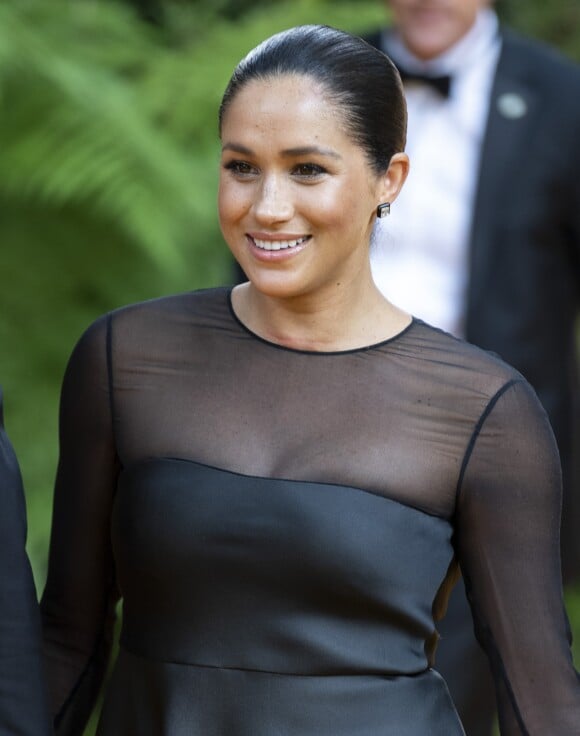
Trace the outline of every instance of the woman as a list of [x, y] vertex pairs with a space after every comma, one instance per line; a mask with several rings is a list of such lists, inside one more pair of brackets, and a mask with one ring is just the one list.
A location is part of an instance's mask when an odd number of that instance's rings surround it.
[[29, 561], [25, 551], [26, 531], [26, 517], [24, 496], [19, 468], [14, 453], [4, 429], [2, 402], [2, 393], [0, 389], [0, 646], [0, 735], [5, 736], [49, 736], [50, 730], [43, 675], [40, 630], [37, 600]]
[[250, 281], [235, 288], [207, 290], [131, 306], [99, 319], [82, 337], [69, 363], [63, 387], [61, 445], [49, 574], [43, 604], [57, 734], [80, 734], [105, 666], [115, 600], [123, 596], [121, 647], [107, 691], [99, 728], [107, 736], [275, 736], [453, 736], [463, 733], [445, 685], [433, 666], [437, 635], [434, 622], [442, 614], [460, 562], [469, 588], [477, 630], [494, 668], [501, 701], [502, 734], [580, 734], [580, 690], [567, 643], [558, 561], [559, 466], [547, 418], [524, 379], [500, 360], [410, 317], [384, 300], [371, 280], [368, 251], [374, 221], [387, 213], [406, 177], [404, 102], [399, 77], [387, 58], [355, 37], [324, 27], [306, 26], [273, 36], [250, 53], [235, 70], [219, 110], [222, 147], [219, 214], [224, 237]]

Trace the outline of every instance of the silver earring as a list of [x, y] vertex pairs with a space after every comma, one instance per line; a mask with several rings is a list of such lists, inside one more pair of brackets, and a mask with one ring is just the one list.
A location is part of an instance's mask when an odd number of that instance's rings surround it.
[[386, 202], [388, 203], [383, 203], [378, 206], [377, 209], [377, 217], [380, 219], [384, 218], [390, 214], [390, 203]]

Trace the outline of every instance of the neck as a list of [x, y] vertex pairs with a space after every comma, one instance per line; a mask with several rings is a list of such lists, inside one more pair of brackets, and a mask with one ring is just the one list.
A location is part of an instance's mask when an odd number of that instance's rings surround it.
[[389, 303], [376, 288], [369, 271], [368, 278], [363, 281], [337, 285], [333, 289], [318, 290], [314, 293], [286, 298], [273, 297], [261, 292], [251, 283], [241, 285], [235, 288], [232, 295], [233, 307], [240, 320], [250, 329], [264, 339], [297, 350], [320, 351], [337, 351], [361, 348], [390, 338], [406, 327], [410, 320], [409, 316]]

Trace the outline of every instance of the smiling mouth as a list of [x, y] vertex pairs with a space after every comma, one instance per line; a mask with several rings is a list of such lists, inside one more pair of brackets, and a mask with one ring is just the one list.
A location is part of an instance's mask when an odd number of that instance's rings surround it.
[[274, 250], [291, 249], [309, 240], [311, 236], [307, 235], [293, 240], [265, 240], [249, 237], [253, 244], [260, 249], [270, 251]]

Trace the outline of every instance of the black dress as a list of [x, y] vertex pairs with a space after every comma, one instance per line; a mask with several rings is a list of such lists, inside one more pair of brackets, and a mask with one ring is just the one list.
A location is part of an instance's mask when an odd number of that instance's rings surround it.
[[5, 432], [3, 422], [2, 394], [0, 390], [0, 735], [5, 736], [47, 736], [51, 732], [45, 688], [42, 658], [39, 612], [31, 569], [25, 549], [26, 533], [26, 520], [25, 501], [20, 472], [14, 452]]
[[103, 673], [116, 599], [123, 597], [121, 648], [106, 695], [99, 732], [106, 736], [454, 736], [463, 733], [443, 681], [434, 668], [435, 620], [441, 615], [459, 561], [467, 581], [478, 635], [491, 660], [500, 693], [504, 734], [580, 734], [580, 686], [571, 661], [560, 584], [558, 545], [560, 489], [558, 456], [547, 420], [527, 382], [500, 360], [416, 320], [398, 336], [369, 348], [330, 353], [291, 350], [265, 341], [247, 330], [233, 314], [228, 289], [216, 289], [152, 301], [122, 309], [97, 321], [83, 336], [71, 358], [64, 382], [61, 415], [61, 443], [49, 571], [43, 606], [57, 734], [80, 734]]

